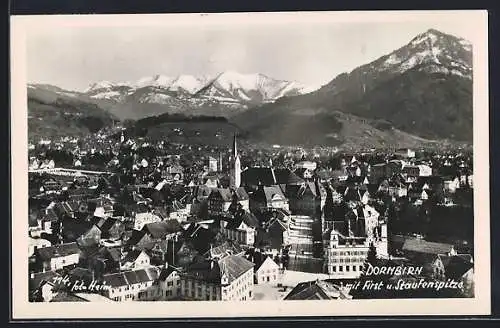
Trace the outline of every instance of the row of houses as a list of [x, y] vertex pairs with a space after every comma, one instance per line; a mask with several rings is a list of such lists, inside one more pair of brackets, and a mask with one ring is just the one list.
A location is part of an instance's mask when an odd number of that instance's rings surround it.
[[[86, 292], [99, 294], [113, 301], [187, 300], [206, 300], [243, 301], [252, 299], [253, 285], [257, 283], [275, 283], [279, 280], [280, 268], [269, 256], [261, 257], [256, 264], [246, 258], [243, 253], [233, 254], [229, 252], [212, 252], [206, 257], [190, 264], [187, 268], [177, 268], [167, 263], [163, 266], [155, 266], [151, 264], [148, 256], [144, 251], [138, 252], [130, 252], [123, 258], [124, 264], [118, 272], [108, 273], [97, 278], [91, 269], [76, 266], [80, 262], [82, 254], [76, 243], [44, 248], [39, 254], [44, 260], [44, 267], [51, 270], [31, 274], [30, 289], [33, 297], [40, 293], [41, 301], [51, 301], [57, 293], [68, 289], [68, 287], [80, 283], [90, 287]], [[62, 277], [61, 268], [69, 268]], [[70, 283], [60, 286], [67, 278]], [[229, 247], [223, 245], [226, 251]]]

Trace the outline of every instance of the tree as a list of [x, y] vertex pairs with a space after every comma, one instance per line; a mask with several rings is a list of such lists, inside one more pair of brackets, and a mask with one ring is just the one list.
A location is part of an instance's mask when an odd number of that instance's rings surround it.
[[373, 266], [376, 264], [377, 260], [377, 253], [375, 245], [374, 246], [373, 242], [370, 244], [367, 256], [367, 258], [366, 262], [371, 265]]
[[235, 193], [233, 196], [232, 202], [229, 208], [228, 207], [228, 212], [235, 216], [236, 217], [241, 217], [244, 213], [245, 212], [242, 205], [238, 202], [238, 199]]

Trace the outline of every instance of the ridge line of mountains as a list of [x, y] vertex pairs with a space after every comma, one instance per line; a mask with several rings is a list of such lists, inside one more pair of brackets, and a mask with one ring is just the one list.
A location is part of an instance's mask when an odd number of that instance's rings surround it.
[[[172, 138], [171, 129], [185, 129], [182, 138], [203, 143], [223, 142], [237, 132], [252, 142], [289, 145], [312, 145], [366, 147], [407, 146], [445, 142], [472, 143], [472, 44], [466, 40], [431, 29], [412, 38], [409, 43], [371, 62], [339, 75], [318, 89], [306, 87], [297, 82], [277, 80], [262, 74], [242, 74], [232, 71], [223, 72], [214, 77], [182, 75], [174, 78], [158, 75], [130, 83], [97, 82], [83, 92], [68, 91], [51, 85], [28, 84], [29, 135], [52, 135], [65, 132], [69, 134], [94, 132], [116, 120], [135, 119], [138, 125], [142, 118], [158, 116], [157, 125], [150, 123], [155, 121], [148, 118], [148, 135], [160, 138]], [[205, 116], [222, 117], [226, 120], [209, 121], [205, 127], [202, 120], [180, 122], [178, 116]], [[71, 131], [56, 131], [51, 126], [71, 121]], [[172, 114], [178, 115], [176, 122], [168, 122]]]

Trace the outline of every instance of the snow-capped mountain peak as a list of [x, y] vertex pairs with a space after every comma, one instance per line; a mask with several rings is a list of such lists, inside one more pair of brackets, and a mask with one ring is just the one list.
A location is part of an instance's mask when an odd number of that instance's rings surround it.
[[234, 70], [227, 70], [214, 76], [202, 75], [197, 76], [186, 74], [182, 74], [175, 77], [159, 74], [141, 78], [134, 82], [118, 83], [103, 81], [91, 84], [85, 92], [88, 96], [98, 99], [108, 99], [120, 102], [126, 102], [128, 98], [135, 99], [141, 103], [151, 103], [168, 104], [175, 103], [177, 99], [184, 101], [192, 100], [194, 105], [207, 102], [214, 103], [230, 104], [244, 107], [250, 104], [256, 104], [274, 101], [284, 96], [293, 96], [313, 91], [316, 88], [309, 88], [295, 81], [288, 81], [275, 79], [260, 73], [241, 73]]
[[228, 101], [235, 101], [252, 103], [259, 102], [268, 102], [273, 101], [284, 96], [295, 95], [303, 93], [304, 86], [292, 81], [277, 80], [260, 73], [243, 74], [233, 70], [229, 70], [219, 74], [216, 78], [199, 92], [202, 97], [222, 99]]
[[199, 78], [191, 75], [180, 75], [175, 78], [170, 86], [169, 90], [178, 92], [179, 91], [183, 91], [191, 94], [195, 93], [203, 87], [206, 82], [203, 78]]
[[115, 84], [109, 81], [101, 81], [94, 83], [90, 84], [88, 88], [83, 91], [86, 93], [96, 90], [103, 89], [108, 89], [113, 87], [117, 84]]
[[164, 75], [159, 74], [149, 77], [144, 77], [140, 79], [136, 82], [131, 85], [131, 87], [136, 88], [148, 87], [148, 86], [165, 88], [169, 88], [172, 83], [174, 79]]
[[396, 71], [401, 73], [419, 66], [421, 70], [429, 70], [435, 72], [449, 73], [471, 78], [472, 58], [472, 46], [470, 42], [464, 39], [443, 33], [434, 29], [430, 29], [425, 32], [420, 34], [415, 37], [406, 45], [375, 62], [373, 65], [377, 67], [379, 62], [381, 65], [377, 71]]

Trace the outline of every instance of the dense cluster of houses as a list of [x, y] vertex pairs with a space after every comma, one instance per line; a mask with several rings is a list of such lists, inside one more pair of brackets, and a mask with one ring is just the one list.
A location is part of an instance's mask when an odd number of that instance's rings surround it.
[[[42, 170], [56, 168], [54, 161], [31, 158], [29, 236], [30, 300], [35, 301], [61, 301], [74, 297], [73, 286], [87, 286], [78, 298], [120, 301], [173, 300], [252, 300], [255, 284], [279, 285], [287, 271], [327, 274], [332, 280], [304, 282], [294, 287], [285, 299], [310, 299], [311, 295], [321, 295], [321, 299], [347, 299], [352, 297], [334, 281], [357, 279], [362, 275], [367, 258], [372, 248], [380, 258], [403, 257], [428, 269], [429, 275], [436, 279], [455, 278], [473, 280], [473, 259], [470, 253], [457, 253], [451, 244], [427, 240], [421, 236], [400, 236], [391, 229], [389, 207], [403, 200], [418, 208], [456, 206], [453, 195], [473, 188], [472, 169], [466, 158], [454, 155], [440, 158], [416, 159], [414, 151], [401, 152], [398, 157], [374, 163], [361, 154], [345, 155], [337, 168], [321, 166], [315, 161], [303, 159], [295, 161], [292, 167], [277, 167], [272, 164], [242, 168], [235, 138], [226, 168], [221, 157], [207, 156], [205, 165], [196, 171], [181, 164], [183, 156], [129, 156], [125, 165], [121, 153], [114, 154], [105, 172], [77, 171], [82, 162], [75, 161], [70, 174], [65, 171], [55, 175]], [[136, 143], [122, 137], [120, 142], [125, 152], [137, 150]], [[320, 266], [310, 266], [318, 261]]]

